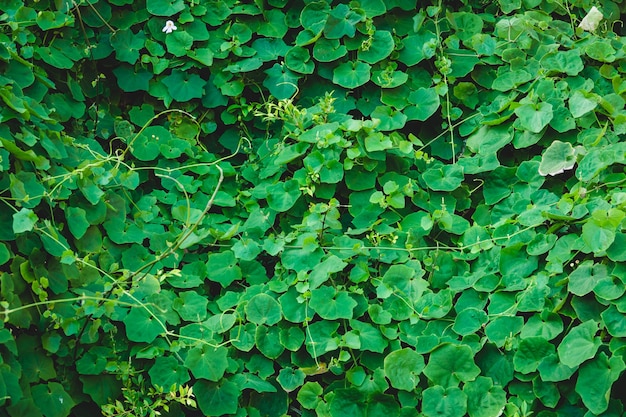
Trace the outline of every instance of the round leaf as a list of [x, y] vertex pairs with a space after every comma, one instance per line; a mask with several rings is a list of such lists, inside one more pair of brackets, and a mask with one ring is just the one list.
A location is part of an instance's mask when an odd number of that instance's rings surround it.
[[393, 387], [400, 390], [409, 391], [413, 391], [419, 382], [419, 376], [422, 372], [425, 365], [423, 356], [409, 348], [406, 348], [392, 352], [384, 358], [384, 366], [385, 374]]
[[428, 363], [424, 369], [424, 374], [435, 384], [445, 387], [458, 384], [458, 382], [465, 382], [474, 380], [480, 372], [473, 359], [474, 355], [471, 349], [468, 345], [455, 345], [447, 343], [440, 346], [431, 353]]
[[204, 91], [204, 87], [207, 83], [198, 75], [193, 73], [175, 69], [170, 75], [162, 79], [162, 83], [166, 86], [169, 94], [174, 100], [181, 102], [189, 101], [194, 98], [202, 98]]
[[282, 316], [280, 305], [274, 298], [269, 295], [261, 293], [252, 297], [246, 306], [245, 309], [247, 319], [252, 322], [259, 325], [263, 324], [272, 325], [276, 324], [281, 320]]
[[370, 65], [360, 61], [353, 61], [344, 63], [335, 68], [333, 72], [333, 83], [337, 84], [343, 87], [350, 89], [358, 87], [366, 83], [370, 80], [370, 73], [371, 67]]
[[433, 386], [423, 391], [423, 402], [422, 411], [426, 417], [438, 417], [442, 416], [451, 417], [463, 417], [467, 411], [467, 405], [468, 399], [466, 394], [457, 387], [450, 387], [446, 389], [442, 386]]
[[212, 381], [219, 381], [223, 376], [225, 371], [228, 366], [228, 349], [224, 347], [215, 348], [208, 345], [203, 345], [200, 347], [196, 347], [190, 350], [183, 364], [191, 371], [195, 378], [201, 378]]

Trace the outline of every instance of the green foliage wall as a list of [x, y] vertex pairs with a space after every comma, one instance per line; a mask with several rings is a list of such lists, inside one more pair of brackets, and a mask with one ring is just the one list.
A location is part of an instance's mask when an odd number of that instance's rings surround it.
[[[134, 0], [4, 0], [0, 6], [0, 316], [0, 416], [152, 415], [373, 417], [380, 416], [623, 416], [626, 327], [626, 141], [626, 68], [621, 1], [555, 0], [446, 1], [386, 0], [338, 1]], [[596, 28], [578, 25], [591, 9], [604, 16]]]

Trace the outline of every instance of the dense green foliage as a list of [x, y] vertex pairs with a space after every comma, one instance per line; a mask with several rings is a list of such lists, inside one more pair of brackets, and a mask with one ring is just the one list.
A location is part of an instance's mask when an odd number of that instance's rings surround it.
[[[623, 416], [626, 344], [626, 110], [626, 46], [618, 1], [563, 0], [435, 1], [397, 0], [326, 1], [151, 0], [4, 0], [0, 8], [0, 315], [0, 416], [134, 415], [190, 415], [379, 417], [384, 416]], [[604, 16], [597, 29], [577, 27], [594, 5]]]

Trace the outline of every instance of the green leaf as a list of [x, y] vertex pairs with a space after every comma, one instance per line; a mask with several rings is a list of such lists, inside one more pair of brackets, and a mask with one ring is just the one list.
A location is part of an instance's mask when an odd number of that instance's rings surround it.
[[194, 40], [193, 36], [188, 33], [184, 31], [176, 31], [166, 36], [165, 42], [168, 52], [177, 57], [182, 57], [186, 55], [188, 51], [192, 49], [192, 47]]
[[173, 309], [179, 314], [182, 319], [186, 321], [199, 322], [205, 320], [208, 314], [207, 309], [208, 301], [206, 297], [199, 294], [195, 291], [186, 291], [179, 293], [179, 297], [173, 302]]
[[242, 275], [241, 269], [237, 263], [237, 260], [234, 253], [230, 250], [224, 250], [226, 251], [211, 254], [207, 263], [208, 278], [212, 281], [220, 283], [222, 287], [226, 287], [236, 280], [241, 279]]
[[543, 176], [551, 175], [552, 176], [562, 173], [566, 170], [572, 169], [576, 163], [577, 150], [568, 142], [562, 142], [558, 140], [554, 140], [544, 152], [542, 156], [539, 168], [539, 174]]
[[181, 11], [185, 9], [185, 5], [184, 0], [147, 0], [146, 5], [148, 12], [154, 15], [161, 16], [172, 16]]
[[199, 408], [205, 415], [220, 416], [226, 414], [235, 414], [239, 407], [239, 398], [242, 392], [235, 383], [225, 380], [220, 383], [211, 382], [204, 380], [198, 380], [193, 387], [193, 391], [198, 403]]
[[308, 381], [310, 382], [306, 382], [298, 392], [297, 399], [300, 404], [303, 408], [311, 410], [316, 408], [320, 401], [320, 397], [323, 392], [321, 385], [317, 382], [312, 382]]
[[322, 38], [315, 42], [313, 50], [313, 56], [317, 61], [324, 62], [331, 62], [336, 61], [347, 54], [347, 49], [345, 45], [341, 44], [339, 40], [335, 39], [330, 39]]
[[2, 243], [1, 245], [0, 243], [0, 266], [5, 264], [7, 262], [12, 258], [11, 253], [7, 247], [6, 244]]
[[423, 356], [409, 348], [406, 348], [394, 351], [387, 355], [384, 360], [384, 368], [386, 377], [390, 380], [391, 386], [397, 389], [407, 391], [413, 391], [419, 382], [419, 376], [424, 369], [425, 364]]
[[190, 72], [174, 69], [170, 75], [162, 79], [162, 83], [166, 86], [169, 94], [174, 100], [181, 102], [185, 102], [195, 98], [201, 98], [204, 93], [204, 87], [207, 83], [198, 75]]
[[580, 55], [580, 50], [576, 49], [564, 51], [558, 51], [545, 55], [541, 60], [541, 66], [549, 71], [552, 71], [560, 73], [565, 73], [571, 76], [576, 76], [584, 69], [584, 65]]
[[458, 384], [460, 382], [466, 382], [474, 380], [480, 374], [480, 368], [477, 367], [473, 359], [474, 355], [471, 349], [468, 345], [457, 345], [446, 343], [436, 348], [431, 354], [428, 363], [424, 369], [424, 374], [435, 384], [447, 387]]
[[399, 61], [409, 67], [415, 66], [423, 60], [432, 58], [436, 54], [438, 42], [436, 34], [430, 31], [425, 30], [421, 30], [418, 34], [406, 36], [402, 40], [402, 47], [399, 54]]
[[609, 400], [613, 384], [620, 376], [622, 372], [626, 367], [621, 356], [613, 356], [609, 359], [605, 353], [601, 352], [591, 361], [581, 366], [575, 388], [577, 393], [581, 396], [583, 402], [590, 412], [599, 415], [606, 411], [609, 404]]
[[74, 66], [74, 62], [66, 55], [60, 50], [56, 48], [46, 47], [38, 47], [37, 52], [43, 61], [52, 66], [56, 68], [63, 69], [69, 69]]
[[291, 70], [298, 73], [305, 74], [311, 74], [314, 72], [315, 66], [314, 62], [312, 60], [308, 49], [299, 46], [295, 46], [288, 51], [285, 56], [285, 65]]
[[139, 342], [152, 343], [158, 336], [166, 331], [166, 330], [162, 324], [144, 308], [135, 306], [123, 320], [126, 330], [126, 335], [130, 341]]
[[526, 374], [536, 371], [538, 366], [543, 359], [550, 354], [554, 353], [555, 349], [553, 345], [542, 337], [530, 337], [528, 338], [522, 339], [514, 356], [513, 361], [516, 371]]
[[582, 239], [592, 252], [599, 254], [603, 253], [613, 244], [616, 234], [616, 229], [622, 220], [626, 217], [626, 213], [614, 208], [607, 210], [595, 210], [592, 215], [583, 226], [582, 231]]
[[264, 324], [273, 325], [277, 323], [281, 320], [282, 316], [280, 305], [274, 298], [267, 294], [261, 293], [252, 297], [246, 306], [245, 311], [247, 319], [252, 322], [259, 325]]
[[464, 179], [463, 170], [460, 165], [454, 164], [456, 165], [442, 165], [438, 167], [430, 168], [424, 172], [423, 179], [426, 184], [431, 190], [438, 191], [454, 191], [460, 186]]
[[371, 38], [362, 44], [358, 52], [358, 59], [370, 64], [374, 64], [384, 59], [390, 55], [394, 49], [394, 41], [391, 32], [383, 30], [376, 30]]
[[423, 400], [422, 411], [426, 417], [436, 417], [440, 416], [453, 417], [463, 417], [467, 411], [468, 396], [462, 390], [457, 387], [450, 387], [446, 388], [438, 385], [426, 389], [422, 394]]
[[68, 394], [60, 383], [54, 382], [48, 382], [50, 383], [31, 386], [31, 391], [32, 397], [36, 399], [36, 404], [45, 417], [65, 417], [69, 416], [72, 408], [74, 407], [75, 403], [72, 397]]
[[187, 355], [183, 365], [191, 371], [195, 378], [201, 378], [212, 381], [219, 381], [223, 376], [228, 365], [228, 349], [224, 347], [213, 347], [205, 344], [201, 346], [192, 348]]
[[486, 155], [493, 154], [501, 149], [513, 139], [512, 133], [509, 127], [504, 125], [498, 126], [483, 126], [468, 138], [466, 142], [467, 147], [472, 151], [479, 154]]
[[129, 29], [120, 29], [111, 36], [111, 43], [116, 53], [116, 58], [121, 61], [131, 64], [135, 64], [138, 60], [140, 55], [139, 51], [144, 48], [146, 37], [144, 32], [140, 31], [135, 34]]
[[259, 244], [255, 240], [245, 237], [238, 240], [232, 247], [232, 252], [234, 253], [236, 258], [246, 261], [250, 261], [255, 259], [260, 254], [262, 250]]
[[594, 337], [598, 329], [598, 323], [592, 320], [589, 320], [571, 329], [569, 333], [565, 336], [559, 345], [557, 350], [560, 362], [570, 367], [574, 367], [578, 366], [587, 360], [594, 357], [598, 349], [602, 343], [600, 337]]
[[297, 180], [293, 179], [287, 181], [274, 184], [267, 187], [267, 202], [270, 208], [279, 212], [283, 212], [292, 208], [301, 195], [300, 186]]
[[37, 215], [30, 209], [26, 208], [22, 208], [18, 212], [13, 214], [13, 232], [17, 234], [22, 233], [33, 230], [36, 224], [39, 219]]
[[352, 388], [339, 388], [334, 390], [334, 395], [329, 402], [330, 416], [357, 417], [366, 417], [367, 406], [366, 403], [366, 397], [359, 390]]
[[300, 22], [303, 28], [307, 29], [315, 33], [320, 33], [324, 28], [328, 19], [330, 11], [330, 7], [327, 2], [319, 1], [315, 1], [306, 5], [300, 14]]
[[454, 321], [453, 329], [458, 335], [465, 336], [474, 333], [480, 329], [488, 320], [487, 313], [480, 309], [471, 307], [460, 311]]
[[353, 317], [353, 311], [357, 304], [357, 302], [350, 296], [348, 292], [342, 291], [337, 292], [333, 287], [323, 286], [312, 291], [309, 305], [321, 318], [328, 320], [335, 320], [340, 318], [349, 319]]
[[256, 329], [254, 340], [257, 347], [262, 354], [268, 358], [275, 359], [279, 357], [283, 352], [285, 348], [283, 346], [280, 342], [280, 329], [276, 326], [268, 327], [264, 325], [259, 325]]
[[280, 370], [276, 380], [286, 392], [291, 392], [303, 385], [306, 375], [301, 369], [284, 368]]
[[495, 386], [491, 378], [480, 376], [474, 381], [470, 381], [465, 384], [462, 391], [466, 394], [468, 399], [467, 404], [468, 413], [470, 417], [496, 417], [500, 415], [507, 401], [505, 391], [499, 386]]
[[516, 108], [514, 111], [518, 118], [519, 125], [520, 127], [533, 133], [539, 133], [550, 123], [554, 116], [552, 104], [545, 102], [541, 102], [537, 104], [524, 104]]
[[119, 87], [126, 92], [145, 91], [149, 91], [149, 82], [153, 77], [153, 73], [142, 68], [136, 70], [126, 66], [119, 66], [113, 69], [113, 72], [116, 77]]
[[579, 118], [590, 112], [596, 108], [598, 104], [597, 98], [592, 95], [587, 94], [581, 90], [577, 90], [570, 96], [569, 101], [569, 109], [571, 113], [574, 118]]
[[413, 120], [424, 121], [431, 117], [440, 107], [440, 100], [435, 88], [418, 88], [418, 89], [410, 93], [408, 99], [410, 103], [415, 105], [407, 107], [403, 111], [409, 120]]
[[324, 30], [324, 34], [327, 39], [339, 39], [345, 36], [354, 37], [356, 30], [356, 24], [363, 20], [364, 16], [355, 12], [354, 10], [351, 10], [349, 6], [344, 4], [339, 4], [329, 13]]
[[189, 374], [186, 368], [173, 356], [160, 356], [156, 358], [154, 365], [153, 365], [148, 372], [153, 386], [168, 389], [174, 385], [177, 387], [181, 386], [190, 380]]
[[265, 86], [275, 98], [279, 100], [291, 98], [296, 92], [298, 88], [298, 84], [299, 76], [286, 67], [287, 66], [276, 63], [270, 68], [264, 72], [268, 75], [263, 82], [263, 86]]
[[359, 61], [352, 61], [350, 62], [346, 62], [336, 67], [333, 71], [333, 83], [334, 83], [346, 88], [351, 89], [358, 87], [366, 83], [370, 80], [370, 73], [371, 67], [369, 64]]
[[[535, 78], [528, 72], [520, 69], [519, 70], [505, 71], [494, 80], [491, 86], [494, 90], [505, 92], [513, 89]], [[532, 108], [529, 110], [533, 110]]]
[[66, 213], [67, 223], [70, 231], [75, 238], [78, 239], [82, 238], [85, 234], [90, 225], [86, 217], [86, 211], [79, 207], [69, 207], [69, 205], [66, 209]]

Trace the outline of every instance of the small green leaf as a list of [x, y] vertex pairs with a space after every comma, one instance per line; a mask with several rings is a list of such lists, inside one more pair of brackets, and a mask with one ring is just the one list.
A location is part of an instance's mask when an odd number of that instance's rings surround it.
[[168, 35], [165, 40], [167, 51], [177, 57], [181, 57], [187, 55], [187, 52], [192, 49], [192, 47], [194, 40], [193, 36], [188, 33], [184, 31], [177, 31]]
[[298, 84], [299, 76], [293, 72], [285, 65], [283, 65], [276, 63], [270, 68], [264, 72], [268, 75], [263, 82], [264, 86], [269, 89], [270, 93], [279, 100], [291, 98], [296, 92], [298, 88]]
[[26, 208], [22, 208], [19, 212], [13, 214], [13, 232], [17, 234], [29, 231], [32, 231], [36, 224], [39, 219], [37, 215], [30, 209]]
[[274, 184], [267, 187], [267, 202], [270, 208], [279, 212], [283, 212], [289, 210], [296, 202], [301, 195], [300, 187], [297, 180], [292, 179], [287, 181]]

